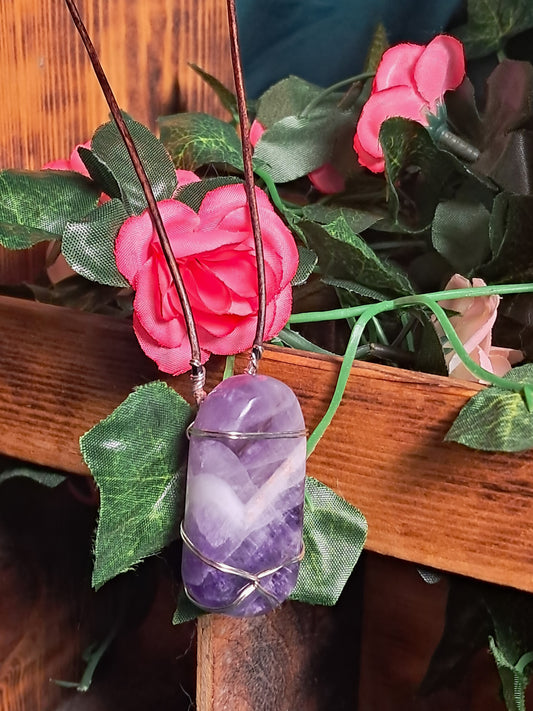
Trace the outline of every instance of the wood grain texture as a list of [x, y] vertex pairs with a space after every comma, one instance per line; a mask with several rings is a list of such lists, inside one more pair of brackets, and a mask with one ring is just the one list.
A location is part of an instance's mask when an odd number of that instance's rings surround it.
[[357, 677], [359, 637], [357, 632], [358, 618], [357, 606], [346, 599], [334, 608], [315, 607], [296, 603], [285, 603], [282, 607], [266, 616], [239, 620], [223, 616], [211, 615], [199, 618], [198, 625], [197, 711], [320, 711], [332, 709], [336, 711], [353, 711], [357, 697]]
[[[355, 364], [345, 395], [335, 419], [308, 462], [308, 473], [324, 482], [363, 511], [369, 522], [368, 549], [379, 553], [533, 592], [533, 551], [530, 544], [533, 523], [533, 453], [482, 453], [442, 440], [461, 407], [481, 387], [451, 379], [363, 363]], [[3, 336], [0, 345], [0, 453], [72, 472], [87, 473], [78, 450], [78, 437], [115, 408], [135, 385], [160, 377], [153, 364], [142, 355], [128, 324], [103, 317], [5, 298], [0, 298], [0, 324]], [[260, 372], [284, 379], [299, 396], [308, 428], [312, 429], [327, 409], [341, 360], [280, 349], [267, 349]], [[221, 377], [223, 363], [214, 359], [209, 365], [209, 386]], [[167, 380], [187, 397], [189, 392], [188, 376]], [[237, 372], [242, 371], [244, 356], [237, 360]]]
[[[108, 110], [80, 39], [63, 0], [8, 0], [0, 3], [0, 65], [3, 69], [0, 91], [0, 168], [38, 169], [49, 160], [68, 157], [75, 144], [88, 140], [99, 125], [107, 120]], [[183, 110], [206, 111], [220, 115], [225, 114], [214, 94], [187, 64], [193, 62], [218, 77], [229, 87], [233, 87], [229, 50], [225, 0], [78, 0], [79, 8], [121, 107], [154, 130], [157, 116]], [[10, 283], [33, 278], [36, 268], [42, 264], [42, 254], [11, 253], [0, 250], [0, 282]]]
[[[80, 39], [63, 0], [12, 0], [0, 4], [0, 63], [5, 69], [0, 89], [0, 166], [38, 169], [45, 161], [69, 155], [74, 144], [88, 139], [99, 124], [107, 120], [108, 110]], [[226, 6], [223, 0], [78, 0], [79, 8], [120, 105], [135, 118], [155, 129], [157, 116], [179, 110], [219, 111], [219, 104], [213, 93], [188, 66], [189, 61], [196, 63], [231, 86], [231, 73], [227, 34]]]

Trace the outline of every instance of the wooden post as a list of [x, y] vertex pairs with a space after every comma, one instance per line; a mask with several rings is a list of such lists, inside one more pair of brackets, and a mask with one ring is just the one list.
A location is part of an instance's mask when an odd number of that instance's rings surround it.
[[[3, 72], [0, 87], [0, 169], [11, 168], [38, 169], [49, 160], [68, 157], [75, 144], [88, 140], [99, 125], [107, 120], [108, 110], [90, 64], [63, 0], [10, 0], [0, 3], [0, 66]], [[189, 66], [192, 61], [233, 87], [227, 33], [226, 5], [223, 0], [79, 0], [79, 8], [101, 58], [102, 63], [122, 108], [154, 130], [157, 116], [184, 110], [205, 111], [225, 116], [215, 95]], [[8, 252], [0, 249], [0, 283], [15, 283], [33, 278], [43, 265], [43, 249], [39, 247], [33, 252]]]

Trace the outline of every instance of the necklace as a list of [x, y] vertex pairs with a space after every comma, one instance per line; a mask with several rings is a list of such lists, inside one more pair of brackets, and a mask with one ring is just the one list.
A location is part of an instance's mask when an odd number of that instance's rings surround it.
[[262, 353], [266, 311], [266, 281], [259, 215], [256, 202], [248, 119], [236, 20], [235, 0], [227, 0], [232, 60], [240, 119], [246, 192], [255, 247], [258, 279], [258, 307], [257, 328], [246, 374], [229, 377], [205, 396], [205, 373], [194, 318], [186, 290], [149, 182], [128, 129], [74, 1], [65, 0], [86, 48], [115, 122], [125, 144], [146, 197], [149, 212], [182, 307], [191, 348], [191, 378], [193, 395], [199, 409], [195, 420], [189, 430], [190, 444], [188, 466], [185, 514], [181, 527], [183, 546], [182, 575], [185, 592], [197, 606], [207, 611], [242, 616], [258, 615], [274, 609], [286, 599], [296, 584], [300, 562], [304, 553], [302, 536], [306, 448], [306, 433], [301, 409], [294, 393], [282, 381], [256, 373]]

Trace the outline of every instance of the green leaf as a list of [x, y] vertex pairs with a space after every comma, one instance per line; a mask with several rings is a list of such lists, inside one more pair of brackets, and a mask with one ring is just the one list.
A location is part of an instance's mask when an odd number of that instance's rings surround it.
[[193, 63], [189, 63], [189, 65], [208, 85], [215, 93], [219, 99], [222, 105], [232, 116], [233, 120], [237, 123], [239, 119], [237, 100], [235, 94], [231, 91], [215, 77], [205, 71], [197, 65]]
[[[130, 158], [124, 142], [114, 122], [109, 122], [98, 129], [92, 138], [91, 150], [113, 177], [120, 189], [123, 203], [128, 214], [140, 215], [147, 207], [145, 195]], [[171, 198], [177, 186], [177, 181], [173, 163], [163, 145], [148, 128], [126, 116], [126, 122], [157, 201]]]
[[304, 511], [304, 533], [305, 555], [301, 564], [296, 586], [289, 598], [312, 604], [331, 605], [335, 604], [356, 564], [365, 543], [367, 532], [367, 523], [361, 512], [336, 494], [329, 487], [308, 476], [306, 483], [306, 505]]
[[382, 22], [379, 22], [376, 26], [374, 32], [366, 57], [364, 64], [364, 72], [375, 72], [379, 64], [384, 53], [390, 46], [388, 41], [386, 28]]
[[527, 127], [532, 117], [531, 97], [533, 90], [533, 66], [528, 62], [510, 60], [506, 59], [495, 68], [487, 80], [487, 96], [485, 110], [483, 115], [481, 140], [478, 144], [482, 150], [481, 154], [475, 165], [475, 169], [488, 176], [500, 186], [511, 192], [531, 193], [532, 171], [530, 166], [532, 155], [530, 131], [520, 129]]
[[319, 354], [328, 355], [335, 355], [330, 351], [320, 347], [310, 341], [296, 331], [289, 328], [290, 327], [285, 327], [280, 332], [277, 337], [282, 344], [289, 347]]
[[26, 249], [41, 241], [55, 239], [60, 237], [68, 221], [82, 218], [95, 206], [99, 196], [99, 192], [88, 179], [76, 173], [48, 170], [36, 172], [7, 170], [0, 173], [0, 244], [9, 249]]
[[502, 684], [503, 695], [508, 711], [525, 711], [525, 691], [530, 677], [533, 672], [533, 602], [529, 593], [494, 586], [487, 589], [484, 598], [492, 619], [494, 636], [489, 638], [490, 649], [495, 659]]
[[475, 58], [503, 50], [508, 39], [533, 26], [533, 6], [529, 0], [468, 0], [468, 23], [453, 32], [464, 44], [466, 55], [470, 58]]
[[[526, 450], [533, 447], [533, 414], [528, 409], [521, 393], [490, 386], [474, 395], [462, 409], [447, 434], [444, 440], [458, 442], [472, 448], [487, 451], [504, 451], [509, 452]], [[514, 368], [504, 377], [508, 380], [533, 386], [533, 364], [528, 364]]]
[[315, 223], [302, 221], [301, 225], [306, 235], [310, 247], [318, 254], [320, 272], [328, 278], [345, 279], [391, 296], [396, 296], [412, 294], [413, 290], [406, 275], [393, 265], [380, 259], [364, 240], [352, 230], [344, 217], [340, 216], [332, 222], [322, 226]]
[[[256, 117], [259, 122], [267, 129], [286, 117], [299, 115], [307, 108], [309, 104], [324, 92], [323, 88], [295, 76], [289, 76], [279, 81], [264, 92], [258, 100]], [[333, 99], [336, 103], [342, 95], [336, 94]]]
[[489, 226], [490, 214], [483, 204], [470, 202], [455, 199], [441, 202], [437, 207], [432, 225], [432, 242], [434, 247], [450, 264], [456, 272], [467, 275], [476, 267], [486, 261], [490, 253], [489, 242]]
[[316, 266], [318, 259], [317, 254], [312, 250], [299, 245], [297, 246], [299, 258], [298, 267], [295, 275], [292, 281], [292, 286], [298, 286], [304, 284], [312, 273]]
[[533, 195], [517, 195], [506, 193], [501, 193], [495, 198], [490, 223], [490, 242], [492, 253], [492, 259], [485, 265], [476, 270], [475, 274], [492, 283], [527, 282], [533, 278], [533, 241], [531, 237], [531, 225], [533, 221]]
[[343, 217], [352, 231], [358, 234], [375, 225], [384, 216], [355, 208], [334, 206], [315, 203], [316, 204], [307, 205], [302, 208], [302, 214], [305, 219], [323, 224], [327, 224], [332, 222], [339, 217]]
[[[265, 163], [272, 178], [277, 183], [285, 183], [306, 175], [332, 159], [336, 143], [348, 127], [352, 142], [356, 123], [356, 119], [353, 113], [340, 110], [329, 102], [324, 102], [305, 115], [292, 115], [284, 117], [269, 127], [261, 137], [254, 148], [254, 158]], [[349, 144], [347, 150], [352, 149]]]
[[121, 190], [116, 180], [106, 165], [90, 150], [80, 145], [78, 152], [91, 177], [98, 185], [105, 194], [112, 198], [121, 198]]
[[403, 227], [416, 231], [424, 230], [430, 225], [438, 202], [451, 196], [452, 180], [460, 174], [460, 163], [450, 154], [439, 149], [432, 140], [427, 130], [417, 122], [397, 117], [389, 119], [382, 124], [379, 139], [384, 153], [386, 168], [386, 176], [389, 188], [389, 208], [393, 219]]
[[[507, 711], [526, 711], [525, 698], [525, 692], [529, 679], [529, 675], [524, 672], [522, 658], [515, 664], [508, 658], [504, 651], [498, 647], [493, 637], [489, 637], [489, 641], [490, 649], [495, 659], [502, 684], [502, 689]], [[530, 662], [533, 662], [533, 655], [529, 654], [527, 656]]]
[[68, 224], [63, 235], [62, 252], [66, 260], [75, 271], [86, 278], [99, 283], [112, 286], [127, 286], [128, 282], [122, 276], [117, 269], [114, 254], [114, 247], [116, 236], [120, 228], [128, 216], [122, 202], [114, 199], [93, 210], [85, 219], [79, 222], [72, 222]]
[[176, 609], [173, 616], [172, 624], [177, 625], [194, 620], [200, 616], [206, 614], [205, 611], [195, 605], [188, 598], [183, 589], [180, 589]]
[[82, 455], [90, 469], [100, 490], [101, 499], [100, 514], [96, 536], [93, 587], [98, 588], [115, 576], [132, 568], [146, 557], [155, 554], [178, 537], [184, 488], [183, 473], [186, 428], [191, 420], [192, 410], [185, 400], [163, 382], [157, 381], [138, 388], [109, 416], [83, 435], [80, 442]]
[[241, 144], [235, 129], [232, 125], [210, 115], [201, 113], [183, 113], [163, 117], [158, 120], [161, 138], [173, 161], [178, 168], [189, 170], [194, 170], [202, 166], [210, 164], [227, 164], [242, 171], [243, 167]]
[[363, 285], [354, 281], [345, 279], [338, 279], [334, 277], [330, 277], [326, 275], [321, 278], [322, 282], [327, 285], [347, 292], [351, 294], [355, 294], [361, 296], [365, 299], [373, 301], [383, 301], [387, 300], [387, 296], [384, 293]]
[[11, 479], [18, 478], [25, 478], [50, 488], [55, 488], [67, 479], [66, 475], [47, 470], [23, 466], [18, 466], [3, 470], [0, 474], [0, 485]]

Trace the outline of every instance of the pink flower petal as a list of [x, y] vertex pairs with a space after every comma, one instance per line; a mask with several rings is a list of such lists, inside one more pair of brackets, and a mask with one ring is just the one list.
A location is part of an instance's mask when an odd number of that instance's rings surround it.
[[160, 269], [156, 258], [150, 258], [140, 270], [134, 302], [134, 309], [138, 319], [146, 332], [158, 343], [167, 347], [180, 347], [187, 338], [187, 333], [184, 320], [179, 302], [176, 308], [170, 310], [165, 313], [162, 304], [163, 300], [168, 298], [167, 292], [174, 289], [167, 274], [161, 279]]
[[[115, 242], [115, 255], [117, 267], [123, 276], [136, 288], [136, 274], [150, 256], [153, 244], [159, 244], [148, 211], [144, 211], [141, 215], [128, 218], [123, 224], [120, 229]], [[181, 243], [180, 233], [186, 233], [189, 237], [186, 244], [194, 244], [194, 240], [190, 238], [190, 233], [197, 229], [199, 224], [199, 218], [192, 209], [176, 200], [166, 200], [157, 202], [165, 227], [173, 248], [175, 242]], [[197, 245], [193, 246], [197, 249]]]
[[317, 190], [324, 194], [332, 194], [342, 192], [345, 187], [345, 181], [343, 177], [331, 163], [326, 163], [308, 174], [310, 181]]
[[258, 120], [254, 120], [251, 125], [250, 130], [250, 142], [253, 148], [259, 140], [266, 129]]
[[414, 70], [417, 61], [425, 50], [425, 46], [408, 43], [403, 43], [394, 46], [387, 50], [382, 57], [375, 76], [372, 93], [400, 85], [413, 86], [414, 80]]
[[374, 156], [364, 149], [358, 135], [355, 134], [353, 143], [354, 149], [357, 154], [359, 163], [370, 170], [375, 173], [383, 172], [385, 167], [385, 163], [380, 147], [381, 156]]
[[446, 91], [456, 89], [461, 83], [465, 75], [465, 62], [463, 45], [456, 38], [446, 35], [438, 35], [426, 47], [417, 62], [414, 71], [415, 86], [418, 92], [428, 103], [431, 111], [434, 112], [438, 101], [441, 101]]
[[82, 144], [78, 144], [73, 150], [71, 154], [69, 159], [71, 167], [70, 170], [78, 172], [86, 177], [90, 177], [89, 173], [79, 154], [78, 149], [80, 147], [90, 149], [91, 145], [90, 141]]
[[[492, 329], [496, 319], [500, 297], [493, 295], [478, 297], [469, 297], [458, 299], [444, 299], [439, 302], [443, 308], [455, 311], [458, 315], [451, 315], [450, 320], [467, 352], [474, 361], [489, 372], [499, 375], [503, 375], [510, 370], [512, 364], [520, 361], [523, 357], [521, 351], [491, 346], [492, 334]], [[446, 356], [446, 362], [451, 376], [473, 381], [479, 381], [464, 365], [455, 351], [451, 350]], [[475, 278], [472, 282], [460, 275], [456, 274], [451, 278], [446, 286], [445, 290], [485, 286], [485, 282], [481, 279]], [[440, 336], [444, 341], [444, 348], [451, 348], [451, 344], [446, 340], [439, 323], [435, 322], [435, 328]]]
[[[158, 368], [162, 371], [173, 375], [177, 375], [187, 372], [190, 368], [191, 352], [189, 343], [186, 338], [181, 347], [175, 348], [167, 348], [161, 345], [148, 334], [134, 313], [133, 322], [133, 327], [137, 338], [142, 349], [147, 356], [156, 362]], [[201, 352], [201, 362], [205, 363], [209, 357], [210, 353], [202, 349]]]
[[177, 183], [178, 187], [182, 187], [189, 184], [196, 182], [200, 182], [202, 180], [193, 172], [188, 170], [176, 169], [176, 173]]
[[[376, 160], [384, 157], [379, 141], [379, 133], [383, 122], [390, 117], [400, 116], [417, 121], [423, 125], [427, 125], [427, 119], [425, 114], [426, 104], [423, 98], [411, 88], [406, 86], [398, 86], [372, 94], [364, 106], [359, 119], [356, 132], [357, 142], [354, 138], [354, 147], [356, 151], [359, 146], [363, 149], [362, 154], [358, 154], [360, 163], [364, 166], [365, 154], [369, 154]], [[372, 169], [370, 165], [366, 166]]]

